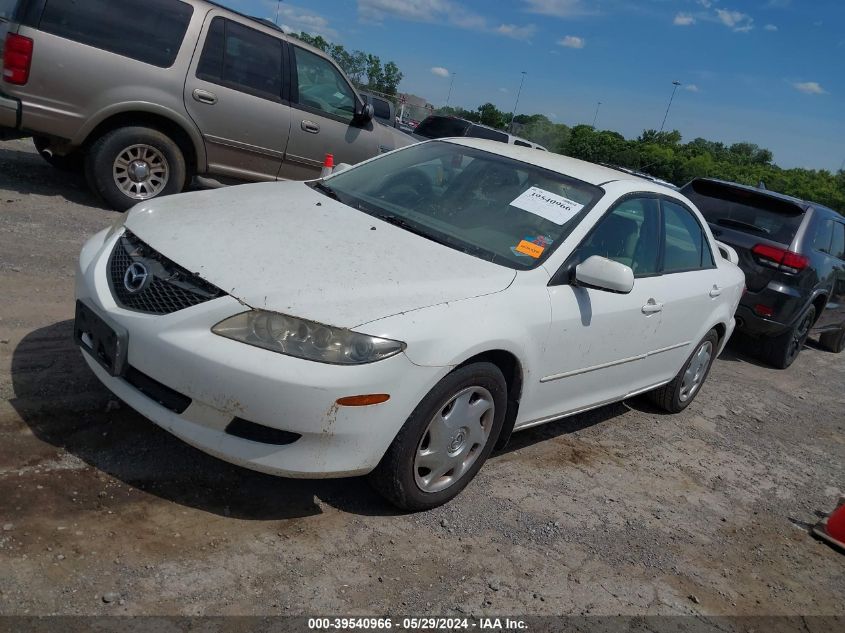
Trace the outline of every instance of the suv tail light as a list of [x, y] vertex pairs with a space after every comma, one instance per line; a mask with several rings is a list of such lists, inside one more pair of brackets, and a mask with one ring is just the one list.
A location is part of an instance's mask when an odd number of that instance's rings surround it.
[[8, 33], [5, 42], [3, 58], [4, 63], [3, 68], [3, 78], [6, 82], [17, 85], [23, 85], [28, 82], [33, 53], [34, 44], [32, 39], [13, 33]]
[[752, 248], [752, 252], [756, 257], [759, 264], [790, 273], [797, 273], [806, 268], [809, 264], [809, 259], [802, 255], [785, 249], [763, 244], [757, 244]]

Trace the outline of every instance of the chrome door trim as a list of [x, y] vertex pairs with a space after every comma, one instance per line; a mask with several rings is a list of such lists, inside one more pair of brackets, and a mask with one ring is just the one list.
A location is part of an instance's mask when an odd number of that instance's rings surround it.
[[651, 351], [647, 353], [584, 368], [547, 376], [540, 379], [541, 383], [549, 382], [590, 372], [645, 359], [651, 356], [688, 346], [691, 342], [689, 341]]

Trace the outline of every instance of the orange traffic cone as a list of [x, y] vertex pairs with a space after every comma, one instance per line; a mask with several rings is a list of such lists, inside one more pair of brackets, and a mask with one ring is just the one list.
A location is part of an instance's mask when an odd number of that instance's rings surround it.
[[813, 534], [830, 544], [845, 552], [845, 497], [841, 497], [836, 508], [832, 511], [830, 515], [818, 523], [813, 529]]
[[321, 179], [332, 174], [334, 166], [334, 159], [333, 154], [327, 153], [325, 157], [324, 164], [321, 171]]

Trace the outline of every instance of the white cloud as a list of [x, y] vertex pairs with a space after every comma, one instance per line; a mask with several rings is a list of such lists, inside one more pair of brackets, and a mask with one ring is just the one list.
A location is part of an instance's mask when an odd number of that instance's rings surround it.
[[828, 93], [823, 89], [819, 83], [815, 82], [796, 82], [792, 84], [795, 89], [803, 93], [813, 95], [821, 95]]
[[306, 9], [284, 3], [278, 6], [276, 2], [264, 1], [270, 13], [269, 19], [276, 19], [277, 11], [281, 29], [286, 32], [299, 32], [304, 31], [310, 34], [321, 35], [329, 39], [333, 39], [338, 37], [337, 31], [329, 26], [328, 20], [320, 15]]
[[510, 24], [495, 26], [489, 22], [488, 18], [467, 8], [458, 0], [357, 0], [359, 18], [368, 22], [381, 23], [390, 17], [410, 21], [447, 24], [458, 28], [480, 31], [518, 39], [528, 39], [537, 29], [532, 25], [521, 26]]
[[527, 6], [526, 8], [527, 12], [558, 17], [570, 17], [592, 13], [584, 5], [582, 0], [522, 0]]
[[586, 40], [581, 37], [570, 35], [568, 35], [563, 38], [557, 41], [557, 44], [564, 47], [576, 49], [583, 49], [586, 44]]
[[712, 5], [714, 3], [710, 0], [698, 0], [698, 4], [699, 4], [705, 8], [709, 9]]
[[501, 87], [497, 90], [500, 90], [498, 91], [505, 94], [509, 93], [509, 90], [507, 88]]
[[700, 92], [700, 88], [695, 84], [686, 84], [683, 89], [690, 92], [696, 93]]
[[725, 9], [716, 9], [716, 15], [719, 21], [736, 32], [747, 32], [753, 29], [753, 18], [747, 14], [738, 11]]
[[432, 67], [430, 70], [432, 74], [441, 77], [445, 77], [443, 78], [449, 77], [450, 73], [449, 70], [443, 67]]
[[774, 32], [778, 31], [778, 27], [776, 25], [772, 24], [767, 24], [764, 26], [764, 30], [772, 32]]
[[695, 19], [691, 14], [678, 13], [673, 20], [673, 24], [677, 26], [687, 26], [691, 25], [695, 23]]

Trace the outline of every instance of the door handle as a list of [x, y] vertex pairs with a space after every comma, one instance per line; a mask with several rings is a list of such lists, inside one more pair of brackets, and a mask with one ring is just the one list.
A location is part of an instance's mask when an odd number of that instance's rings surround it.
[[210, 105], [216, 104], [218, 100], [217, 96], [213, 93], [208, 91], [199, 89], [195, 89], [192, 94], [193, 98], [198, 102]]
[[712, 289], [709, 291], [709, 295], [712, 299], [713, 298], [720, 296], [721, 292], [721, 289], [716, 285], [714, 285]]
[[319, 125], [309, 120], [303, 120], [301, 123], [301, 129], [306, 132], [310, 133], [315, 134], [319, 133], [320, 129]]
[[663, 303], [658, 303], [651, 297], [646, 304], [642, 308], [642, 314], [652, 314], [657, 313], [662, 311], [663, 307]]

